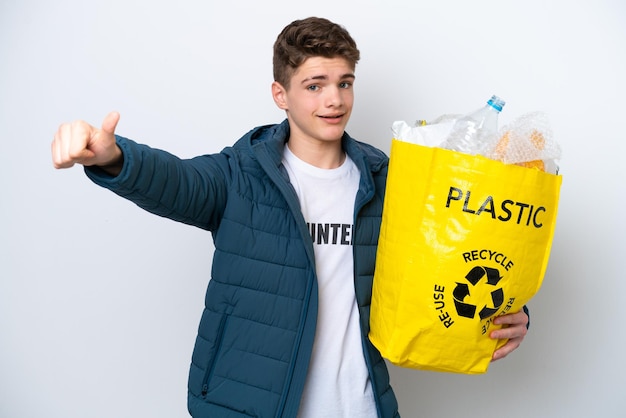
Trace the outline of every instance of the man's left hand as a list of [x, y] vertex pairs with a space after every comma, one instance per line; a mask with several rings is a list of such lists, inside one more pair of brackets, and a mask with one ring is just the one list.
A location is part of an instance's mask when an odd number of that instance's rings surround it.
[[494, 319], [494, 324], [503, 326], [501, 329], [493, 331], [489, 334], [492, 339], [506, 339], [508, 340], [506, 344], [494, 352], [492, 359], [492, 362], [503, 358], [519, 347], [524, 338], [527, 333], [527, 326], [529, 319], [528, 315], [523, 310], [516, 313], [504, 315], [498, 317]]

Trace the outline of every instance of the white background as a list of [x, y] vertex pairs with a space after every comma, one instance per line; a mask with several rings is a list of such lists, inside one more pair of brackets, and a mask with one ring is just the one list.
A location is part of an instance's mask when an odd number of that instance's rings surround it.
[[295, 2], [278, 0], [231, 2], [188, 1], [166, 2], [151, 1], [1, 0], [0, 9], [0, 416], [9, 418], [42, 417], [186, 417], [186, 384], [188, 367], [210, 268], [212, 247], [210, 234], [144, 213], [131, 204], [90, 183], [79, 168], [56, 172], [50, 161], [49, 144], [59, 123], [81, 118], [98, 125], [107, 112], [118, 109], [122, 115], [118, 133], [186, 157], [222, 150], [255, 125], [282, 121], [284, 115], [276, 109], [270, 97], [272, 43], [280, 30], [292, 20], [312, 15], [325, 16], [346, 26], [357, 42], [363, 57], [357, 68], [356, 106], [347, 132], [388, 152], [393, 120], [432, 119], [444, 113], [465, 113], [480, 107], [492, 93], [506, 99], [501, 124], [534, 109], [547, 112], [563, 151], [561, 171], [564, 176], [558, 222], [550, 264], [541, 290], [531, 302], [531, 331], [520, 349], [479, 377], [390, 368], [403, 417], [619, 417], [626, 411], [625, 248], [624, 196], [626, 33], [626, 5], [619, 0], [569, 1], [423, 1], [375, 0]]

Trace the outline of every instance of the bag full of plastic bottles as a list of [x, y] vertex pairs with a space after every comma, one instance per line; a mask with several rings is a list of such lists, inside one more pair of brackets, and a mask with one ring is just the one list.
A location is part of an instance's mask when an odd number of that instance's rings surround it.
[[410, 368], [472, 374], [486, 373], [495, 350], [507, 342], [489, 338], [490, 332], [500, 327], [492, 322], [497, 316], [518, 311], [539, 291], [547, 267], [556, 223], [559, 195], [562, 176], [557, 174], [561, 150], [554, 140], [546, 114], [538, 112], [528, 113], [501, 128], [497, 126], [498, 115], [505, 103], [494, 95], [483, 108], [464, 116], [442, 118], [434, 123], [409, 124], [405, 122], [394, 123], [386, 194], [378, 248], [371, 306], [370, 339], [385, 358], [397, 365]]

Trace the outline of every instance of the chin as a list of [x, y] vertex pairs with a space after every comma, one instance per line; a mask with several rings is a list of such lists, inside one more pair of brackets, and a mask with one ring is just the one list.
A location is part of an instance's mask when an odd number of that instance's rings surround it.
[[325, 138], [329, 140], [339, 140], [343, 136], [345, 129], [345, 125], [336, 125], [338, 126], [329, 127], [325, 129], [323, 129], [320, 133], [320, 137]]
[[334, 142], [341, 141], [344, 132], [342, 130], [341, 133], [337, 133], [322, 135], [319, 136], [320, 139], [325, 142]]

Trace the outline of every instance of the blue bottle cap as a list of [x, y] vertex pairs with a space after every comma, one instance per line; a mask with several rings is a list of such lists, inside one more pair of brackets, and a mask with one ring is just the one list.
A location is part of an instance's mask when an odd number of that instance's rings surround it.
[[505, 101], [501, 99], [497, 96], [493, 95], [487, 103], [489, 105], [495, 109], [499, 112], [500, 112], [505, 104]]

